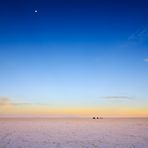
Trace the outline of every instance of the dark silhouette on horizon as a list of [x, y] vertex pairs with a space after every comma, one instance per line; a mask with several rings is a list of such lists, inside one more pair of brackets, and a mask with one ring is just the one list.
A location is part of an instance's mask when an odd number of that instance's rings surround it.
[[103, 119], [103, 117], [94, 117], [91, 119]]

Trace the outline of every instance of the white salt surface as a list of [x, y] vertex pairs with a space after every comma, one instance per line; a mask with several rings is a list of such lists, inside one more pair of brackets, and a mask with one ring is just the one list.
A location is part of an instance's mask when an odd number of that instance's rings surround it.
[[85, 119], [46, 119], [48, 118], [40, 119], [20, 119], [0, 118], [0, 148], [148, 148], [148, 119], [116, 119], [105, 119], [101, 120]]

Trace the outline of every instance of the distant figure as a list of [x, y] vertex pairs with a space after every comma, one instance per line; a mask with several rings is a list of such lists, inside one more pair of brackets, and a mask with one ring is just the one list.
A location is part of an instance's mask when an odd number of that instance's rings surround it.
[[92, 118], [95, 119], [95, 117]]
[[99, 117], [96, 118], [99, 119]]

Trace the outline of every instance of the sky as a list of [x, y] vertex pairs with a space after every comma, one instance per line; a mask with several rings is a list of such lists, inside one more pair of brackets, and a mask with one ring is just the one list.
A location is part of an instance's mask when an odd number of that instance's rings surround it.
[[123, 0], [119, 1], [115, 0], [104, 0], [100, 1], [94, 0], [85, 1], [79, 0], [28, 0], [1, 0], [0, 3], [0, 115], [40, 115], [63, 116], [90, 116], [94, 115], [109, 116], [121, 116], [144, 117], [148, 117], [148, 25], [148, 1], [140, 0]]

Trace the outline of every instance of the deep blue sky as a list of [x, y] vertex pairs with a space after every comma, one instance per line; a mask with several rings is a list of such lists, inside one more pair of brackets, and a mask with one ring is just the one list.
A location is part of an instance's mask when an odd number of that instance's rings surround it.
[[[1, 0], [0, 3], [0, 96], [6, 96], [17, 102], [21, 100], [34, 103], [49, 103], [51, 106], [94, 107], [115, 105], [106, 98], [119, 99], [115, 104], [119, 106], [139, 106], [143, 107], [147, 103], [148, 95], [147, 93], [148, 75], [148, 1], [138, 0], [124, 0], [118, 1], [108, 0], [96, 1], [98, 0], [85, 1], [63, 0], [59, 1], [55, 0], [5, 0]], [[126, 98], [131, 98], [137, 101], [133, 102], [128, 102]], [[35, 10], [39, 11], [36, 14]], [[122, 101], [125, 99], [127, 102]]]
[[[51, 1], [39, 0], [1, 0], [0, 11], [0, 32], [2, 37], [1, 42], [26, 42], [62, 42], [90, 42], [105, 43], [112, 42], [121, 41], [124, 39], [126, 39], [129, 34], [132, 33], [140, 27], [146, 26], [148, 22], [147, 15], [148, 11], [147, 9], [148, 3], [145, 1], [110, 1], [82, 1], [62, 0], [58, 1], [54, 0]], [[38, 14], [34, 13], [34, 10], [38, 10]]]

